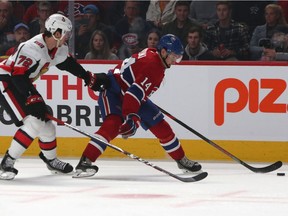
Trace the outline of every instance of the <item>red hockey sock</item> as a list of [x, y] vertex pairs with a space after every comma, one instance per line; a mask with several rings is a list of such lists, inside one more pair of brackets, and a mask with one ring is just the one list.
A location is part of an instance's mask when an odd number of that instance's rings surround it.
[[120, 116], [111, 114], [106, 117], [103, 123], [100, 128], [96, 133], [103, 137], [109, 142], [115, 138], [119, 133], [119, 128], [122, 124], [123, 121], [121, 117]]
[[[117, 136], [119, 132], [119, 128], [122, 123], [122, 119], [120, 116], [116, 115], [110, 115], [105, 118], [105, 119], [103, 123], [100, 128], [95, 134], [105, 139], [104, 141], [110, 142], [112, 140]], [[105, 150], [107, 146], [92, 140], [88, 143], [88, 144], [82, 155], [89, 158], [93, 163]]]
[[163, 119], [161, 122], [149, 129], [159, 140], [161, 145], [168, 154], [175, 160], [179, 160], [183, 158], [185, 154], [179, 141], [177, 137], [176, 137], [169, 124]]

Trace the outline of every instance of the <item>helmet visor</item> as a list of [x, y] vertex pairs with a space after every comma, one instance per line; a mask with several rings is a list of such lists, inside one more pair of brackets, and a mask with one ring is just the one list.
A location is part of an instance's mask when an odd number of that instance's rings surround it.
[[177, 63], [180, 63], [182, 59], [183, 55], [178, 55], [172, 52], [171, 54], [170, 52], [170, 58]]
[[72, 31], [62, 31], [62, 34], [61, 39], [65, 38], [65, 40], [69, 40], [72, 36]]

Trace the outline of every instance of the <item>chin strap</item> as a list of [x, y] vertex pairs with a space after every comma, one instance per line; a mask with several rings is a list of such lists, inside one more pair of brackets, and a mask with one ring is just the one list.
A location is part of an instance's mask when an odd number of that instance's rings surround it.
[[162, 60], [164, 64], [164, 65], [166, 68], [170, 68], [170, 67], [166, 62], [167, 57], [168, 59], [168, 54], [165, 59], [164, 57], [163, 59], [163, 55], [162, 57], [161, 53], [159, 53], [160, 57]]
[[53, 35], [52, 35], [55, 40], [57, 41], [56, 48], [58, 48], [61, 40], [62, 38], [62, 37], [59, 39], [57, 38]]

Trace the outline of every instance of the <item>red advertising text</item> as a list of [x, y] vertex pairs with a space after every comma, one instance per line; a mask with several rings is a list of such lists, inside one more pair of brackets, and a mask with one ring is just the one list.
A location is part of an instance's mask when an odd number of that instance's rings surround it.
[[[234, 78], [228, 78], [222, 80], [216, 85], [214, 93], [214, 121], [216, 125], [220, 126], [224, 124], [225, 117], [225, 113], [236, 113], [241, 111], [248, 106], [248, 110], [252, 113], [260, 112], [265, 113], [287, 113], [287, 104], [277, 102], [277, 99], [283, 94], [285, 90], [287, 85], [285, 80], [279, 79], [252, 79], [246, 84], [242, 81], [238, 79]], [[225, 97], [225, 93], [229, 88], [229, 90], [234, 89], [238, 94], [238, 99], [231, 102], [227, 101]], [[261, 99], [259, 95], [262, 95]]]

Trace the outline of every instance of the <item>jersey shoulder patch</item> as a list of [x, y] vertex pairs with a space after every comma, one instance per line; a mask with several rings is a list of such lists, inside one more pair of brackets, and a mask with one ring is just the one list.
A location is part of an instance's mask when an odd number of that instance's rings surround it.
[[44, 48], [45, 47], [44, 44], [39, 41], [36, 40], [33, 42], [41, 48]]

